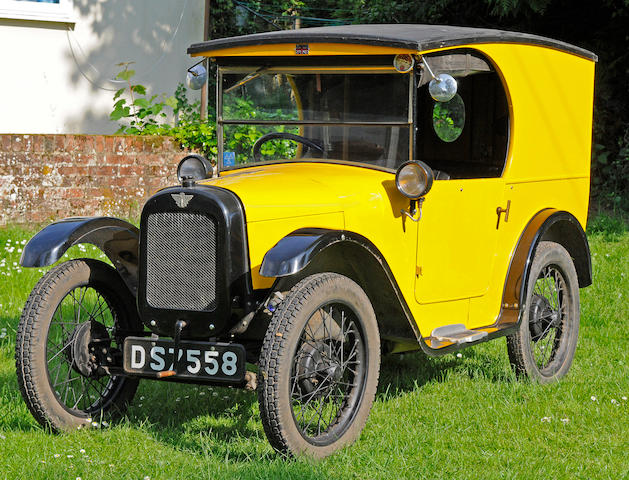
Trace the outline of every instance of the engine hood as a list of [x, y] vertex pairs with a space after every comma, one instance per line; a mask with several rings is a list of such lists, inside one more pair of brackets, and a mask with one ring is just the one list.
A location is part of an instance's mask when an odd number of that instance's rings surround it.
[[266, 165], [257, 166], [221, 173], [220, 177], [206, 180], [199, 183], [224, 188], [233, 192], [241, 199], [245, 208], [247, 223], [286, 218], [346, 211], [359, 207], [364, 208], [375, 202], [381, 205], [383, 200], [388, 200], [387, 191], [394, 182], [394, 174], [378, 170], [349, 165], [303, 162]]

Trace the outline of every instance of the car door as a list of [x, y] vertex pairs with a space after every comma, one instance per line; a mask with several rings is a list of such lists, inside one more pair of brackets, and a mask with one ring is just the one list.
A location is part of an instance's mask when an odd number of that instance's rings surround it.
[[420, 303], [443, 302], [481, 296], [488, 291], [490, 277], [494, 267], [495, 254], [498, 237], [496, 208], [501, 206], [504, 184], [501, 178], [481, 179], [437, 180], [423, 202], [421, 219], [418, 224], [416, 292], [416, 300]]
[[[417, 257], [415, 293], [417, 303], [434, 305], [426, 310], [433, 318], [429, 320], [431, 326], [468, 322], [469, 299], [482, 296], [487, 293], [495, 263], [496, 248], [498, 240], [498, 209], [503, 208], [504, 182], [502, 176], [508, 153], [510, 112], [502, 80], [487, 59], [479, 53], [466, 53], [428, 59], [435, 68], [459, 65], [451, 71], [456, 77], [458, 93], [448, 102], [437, 102], [431, 96], [426, 84], [417, 89], [417, 157], [433, 168], [436, 180], [423, 201], [421, 218], [418, 223]], [[458, 301], [458, 308], [438, 308], [433, 304]]]

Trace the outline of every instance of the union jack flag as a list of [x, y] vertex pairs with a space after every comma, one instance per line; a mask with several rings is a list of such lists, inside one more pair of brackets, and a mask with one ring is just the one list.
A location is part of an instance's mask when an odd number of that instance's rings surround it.
[[309, 45], [307, 44], [297, 44], [295, 48], [295, 53], [298, 55], [308, 55], [309, 53]]

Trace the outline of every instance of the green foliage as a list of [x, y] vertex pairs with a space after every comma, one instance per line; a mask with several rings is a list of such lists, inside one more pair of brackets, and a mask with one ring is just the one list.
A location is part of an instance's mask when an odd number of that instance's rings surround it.
[[193, 123], [180, 123], [161, 134], [172, 136], [180, 145], [183, 148], [200, 152], [208, 158], [214, 164], [218, 152], [217, 147], [217, 142], [215, 126], [209, 123], [191, 122]]
[[[199, 110], [200, 102], [189, 103], [187, 96], [187, 89], [180, 83], [173, 96], [159, 95], [147, 96], [146, 86], [130, 83], [136, 72], [128, 68], [131, 62], [127, 62], [119, 64], [123, 69], [116, 77], [127, 82], [128, 86], [119, 90], [113, 96], [114, 103], [110, 116], [111, 120], [121, 122], [117, 134], [138, 135], [165, 135], [174, 137], [182, 148], [188, 149], [200, 152], [210, 159], [215, 159], [217, 152], [217, 142], [214, 121], [201, 122]], [[171, 125], [167, 120], [168, 116], [166, 112], [167, 107], [172, 110], [175, 124]]]
[[158, 100], [158, 95], [147, 97], [146, 88], [142, 85], [130, 83], [136, 72], [128, 67], [134, 62], [124, 62], [117, 65], [123, 68], [115, 77], [127, 82], [127, 87], [118, 90], [112, 98], [115, 102], [109, 118], [114, 121], [123, 121], [116, 134], [131, 134], [154, 135], [161, 134], [167, 114], [163, 111], [165, 106], [172, 105], [175, 99], [161, 95], [161, 101]]
[[434, 102], [433, 113], [433, 125], [435, 132], [442, 141], [449, 142], [454, 142], [461, 134], [463, 129], [465, 114], [465, 107], [460, 96], [456, 95], [453, 99], [447, 102]]
[[169, 135], [175, 138], [182, 148], [198, 151], [204, 155], [214, 163], [218, 152], [215, 124], [215, 120], [211, 115], [206, 122], [202, 122], [200, 118], [200, 100], [190, 103], [188, 99], [186, 87], [180, 83], [177, 87], [173, 98], [174, 102], [169, 105], [173, 110], [175, 121], [175, 125], [164, 129], [164, 135]]
[[620, 215], [610, 215], [606, 213], [601, 213], [588, 222], [587, 230], [588, 234], [595, 235], [602, 235], [606, 241], [618, 241], [628, 230], [628, 226], [625, 220]]
[[189, 102], [187, 94], [187, 88], [181, 83], [179, 83], [172, 98], [173, 102], [168, 104], [173, 110], [175, 118], [175, 124], [186, 123], [190, 124], [192, 123], [200, 123], [200, 101], [196, 101], [192, 103]]
[[[286, 132], [298, 134], [300, 128], [296, 126], [272, 125], [267, 127], [258, 125], [230, 125], [225, 127], [225, 141], [224, 150], [235, 152], [237, 163], [245, 163], [251, 161], [251, 154], [254, 143], [265, 134], [273, 132]], [[260, 120], [270, 120], [281, 118], [282, 111], [266, 112], [256, 110], [252, 100], [238, 96], [231, 99], [230, 103], [224, 105], [226, 117], [247, 120], [255, 119]], [[260, 152], [263, 158], [271, 159], [284, 158], [293, 158], [296, 154], [297, 146], [293, 141], [277, 139], [266, 142], [261, 146]]]
[[[218, 152], [215, 122], [213, 114], [205, 123], [200, 120], [200, 101], [189, 102], [186, 89], [182, 83], [178, 85], [173, 96], [159, 95], [147, 96], [145, 86], [130, 83], [135, 73], [128, 68], [129, 63], [120, 63], [123, 69], [116, 77], [128, 81], [128, 86], [117, 91], [113, 96], [114, 106], [109, 119], [121, 122], [120, 127], [116, 133], [132, 135], [164, 135], [173, 137], [183, 148], [200, 152], [214, 163]], [[252, 147], [256, 140], [265, 134], [274, 131], [298, 133], [298, 127], [286, 128], [282, 126], [263, 127], [252, 125], [238, 125], [233, 127], [225, 143], [225, 151], [235, 151], [240, 163], [250, 160]], [[262, 113], [256, 111], [252, 101], [237, 97], [232, 105], [226, 106], [226, 113], [242, 119], [269, 119], [278, 118], [281, 112]], [[260, 150], [264, 158], [292, 158], [296, 155], [297, 145], [289, 140], [274, 140], [265, 143]], [[173, 111], [174, 125], [167, 122], [166, 106]], [[131, 99], [128, 103], [125, 95]]]
[[488, 3], [494, 6], [492, 12], [502, 17], [509, 16], [515, 16], [529, 11], [536, 14], [543, 14], [545, 10], [552, 1], [553, 0], [488, 0]]
[[592, 160], [592, 192], [598, 202], [608, 209], [614, 211], [629, 211], [629, 129], [627, 129], [623, 137], [617, 140], [616, 145], [606, 145], [597, 143], [593, 145]]

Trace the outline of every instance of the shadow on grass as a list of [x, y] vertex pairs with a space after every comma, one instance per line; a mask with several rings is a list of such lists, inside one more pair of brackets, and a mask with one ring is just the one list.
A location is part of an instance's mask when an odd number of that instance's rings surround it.
[[[198, 453], [207, 453], [209, 448], [214, 456], [222, 457], [227, 456], [237, 462], [274, 458], [281, 458], [270, 451], [259, 420], [256, 394], [235, 389], [199, 387], [151, 382], [144, 382], [135, 402], [130, 421], [134, 424], [146, 422], [145, 426], [157, 440], [178, 448], [185, 448]], [[472, 349], [464, 351], [465, 360], [452, 355], [432, 359], [421, 352], [383, 357], [377, 397], [386, 402], [393, 397], [401, 397], [429, 383], [449, 381], [451, 375], [477, 380], [508, 383], [514, 380], [509, 368], [505, 369], [506, 356]], [[163, 409], [165, 405], [176, 405], [174, 410]], [[136, 410], [141, 403], [142, 411]], [[201, 392], [206, 392], [204, 396], [200, 396]]]
[[430, 383], [439, 382], [446, 382], [450, 376], [455, 374], [472, 380], [481, 379], [492, 382], [506, 383], [515, 380], [511, 370], [505, 370], [506, 348], [503, 357], [485, 352], [480, 346], [464, 350], [465, 360], [457, 358], [455, 354], [448, 354], [442, 357], [430, 357], [421, 351], [395, 355], [389, 355], [382, 358], [378, 392], [378, 398], [388, 398], [392, 396], [400, 396]]
[[245, 460], [255, 458], [255, 452], [248, 451], [258, 439], [266, 441], [258, 419], [257, 395], [253, 392], [223, 387], [212, 387], [159, 382], [146, 380], [142, 382], [127, 416], [131, 426], [140, 425], [157, 440], [178, 448], [183, 448], [206, 454], [210, 449], [212, 455], [227, 456], [235, 460]]
[[[166, 445], [217, 458], [227, 458], [236, 462], [281, 458], [272, 452], [265, 437], [260, 421], [256, 394], [241, 390], [217, 387], [160, 382], [145, 380], [140, 383], [137, 394], [124, 420], [114, 423], [120, 426], [143, 430], [157, 441]], [[451, 355], [432, 359], [421, 352], [385, 356], [382, 361], [377, 397], [385, 402], [394, 397], [401, 397], [428, 384], [446, 382], [453, 376], [495, 382], [511, 382], [512, 378], [505, 369], [505, 359], [488, 347], [476, 348], [464, 351], [464, 360]], [[4, 418], [0, 423], [4, 429], [19, 431], [34, 431], [40, 429], [27, 411], [20, 394], [14, 369], [6, 368], [0, 371], [0, 383], [2, 387], [3, 405], [9, 410], [21, 410]], [[12, 351], [8, 349], [6, 339], [2, 349], [2, 361], [12, 361]], [[2, 318], [3, 324], [11, 324], [13, 319]]]

